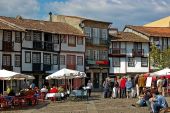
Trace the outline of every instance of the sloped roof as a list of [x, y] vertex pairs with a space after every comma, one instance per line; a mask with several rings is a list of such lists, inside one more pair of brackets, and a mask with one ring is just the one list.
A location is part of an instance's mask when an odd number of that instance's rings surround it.
[[110, 34], [111, 38], [111, 41], [125, 42], [149, 42], [149, 40], [145, 39], [142, 37], [130, 32], [119, 32], [115, 34]]
[[4, 30], [8, 30], [19, 31], [23, 31], [25, 30], [12, 26], [11, 26], [0, 21], [0, 29]]
[[129, 28], [141, 33], [147, 36], [160, 37], [170, 37], [170, 27], [151, 27], [137, 26], [133, 26], [129, 25], [124, 28]]
[[155, 21], [148, 23], [143, 26], [148, 27], [170, 27], [170, 16], [166, 17], [165, 17]]
[[6, 22], [9, 23], [10, 23], [14, 26], [23, 28], [29, 30], [34, 30], [46, 32], [52, 33], [63, 34], [78, 35], [83, 35], [83, 33], [79, 30], [66, 23], [58, 22], [53, 22], [40, 20], [24, 19], [18, 19], [10, 17], [8, 17], [0, 16], [0, 18], [1, 20]]

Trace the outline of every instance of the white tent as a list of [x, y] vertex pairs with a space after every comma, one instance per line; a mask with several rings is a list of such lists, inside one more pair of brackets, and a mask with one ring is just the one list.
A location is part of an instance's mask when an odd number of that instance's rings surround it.
[[4, 91], [4, 80], [11, 80], [11, 84], [12, 84], [12, 80], [21, 80], [28, 79], [26, 80], [31, 79], [35, 79], [35, 77], [28, 75], [23, 74], [11, 71], [10, 71], [3, 69], [4, 70], [0, 70], [0, 80], [3, 80], [3, 93]]
[[52, 74], [46, 77], [46, 79], [68, 79], [77, 78], [86, 77], [86, 74], [83, 72], [79, 72], [81, 71], [73, 70], [64, 68], [60, 70], [56, 72], [55, 72]]
[[35, 77], [28, 75], [15, 72], [6, 70], [2, 69], [4, 70], [0, 70], [0, 80], [18, 80], [31, 79], [35, 79]]
[[163, 76], [170, 75], [170, 69], [168, 68], [164, 68], [166, 69], [162, 69], [162, 70], [151, 73], [150, 72], [150, 76]]

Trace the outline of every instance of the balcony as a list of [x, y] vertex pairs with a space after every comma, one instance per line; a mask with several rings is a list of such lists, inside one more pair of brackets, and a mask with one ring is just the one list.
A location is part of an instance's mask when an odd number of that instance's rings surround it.
[[144, 55], [144, 49], [132, 49], [132, 56], [135, 57], [143, 57]]
[[6, 65], [2, 65], [2, 69], [9, 70], [9, 71], [13, 71], [13, 66]]
[[3, 51], [5, 51], [9, 52], [13, 51], [14, 47], [13, 49], [13, 42], [7, 41], [3, 41]]
[[109, 50], [109, 57], [126, 57], [126, 49], [124, 48], [113, 48]]
[[96, 46], [100, 45], [101, 47], [101, 45], [106, 46], [107, 45], [108, 47], [108, 41], [106, 40], [101, 39], [103, 38], [96, 37], [92, 37], [87, 39], [86, 40], [86, 44], [89, 45], [98, 45]]
[[43, 64], [43, 71], [48, 71], [52, 70], [52, 64]]
[[44, 50], [47, 51], [54, 51], [54, 43], [45, 41], [44, 44]]
[[43, 42], [41, 41], [33, 41], [33, 49], [38, 50], [43, 50]]
[[38, 72], [39, 71], [43, 71], [43, 64], [41, 63], [33, 63], [32, 66], [32, 71]]

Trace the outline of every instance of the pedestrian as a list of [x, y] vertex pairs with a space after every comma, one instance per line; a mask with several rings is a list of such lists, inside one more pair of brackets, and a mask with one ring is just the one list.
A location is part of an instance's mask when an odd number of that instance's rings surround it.
[[121, 98], [127, 97], [126, 96], [126, 77], [125, 76], [121, 78], [120, 83], [121, 96]]
[[126, 90], [127, 98], [129, 98], [130, 94], [132, 90], [131, 91], [132, 86], [132, 82], [130, 77], [128, 77], [128, 80], [126, 82]]
[[93, 82], [92, 84], [91, 80], [88, 80], [87, 86], [88, 88], [89, 97], [91, 97], [91, 93], [93, 86]]
[[104, 94], [104, 98], [107, 98], [109, 93], [109, 81], [106, 77], [106, 79], [103, 83]]

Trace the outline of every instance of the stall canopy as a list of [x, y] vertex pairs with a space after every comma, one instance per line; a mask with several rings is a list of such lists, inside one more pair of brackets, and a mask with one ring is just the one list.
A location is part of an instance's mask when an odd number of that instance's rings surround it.
[[86, 77], [86, 74], [83, 72], [79, 72], [81, 71], [73, 70], [64, 68], [60, 70], [55, 72], [52, 74], [46, 77], [46, 79], [66, 79], [79, 78]]
[[28, 75], [15, 72], [6, 70], [2, 69], [4, 70], [0, 70], [0, 80], [18, 80], [31, 79], [35, 79], [35, 77]]
[[168, 68], [164, 68], [166, 69], [162, 69], [162, 70], [151, 73], [150, 72], [150, 76], [169, 76], [170, 74], [170, 69]]

